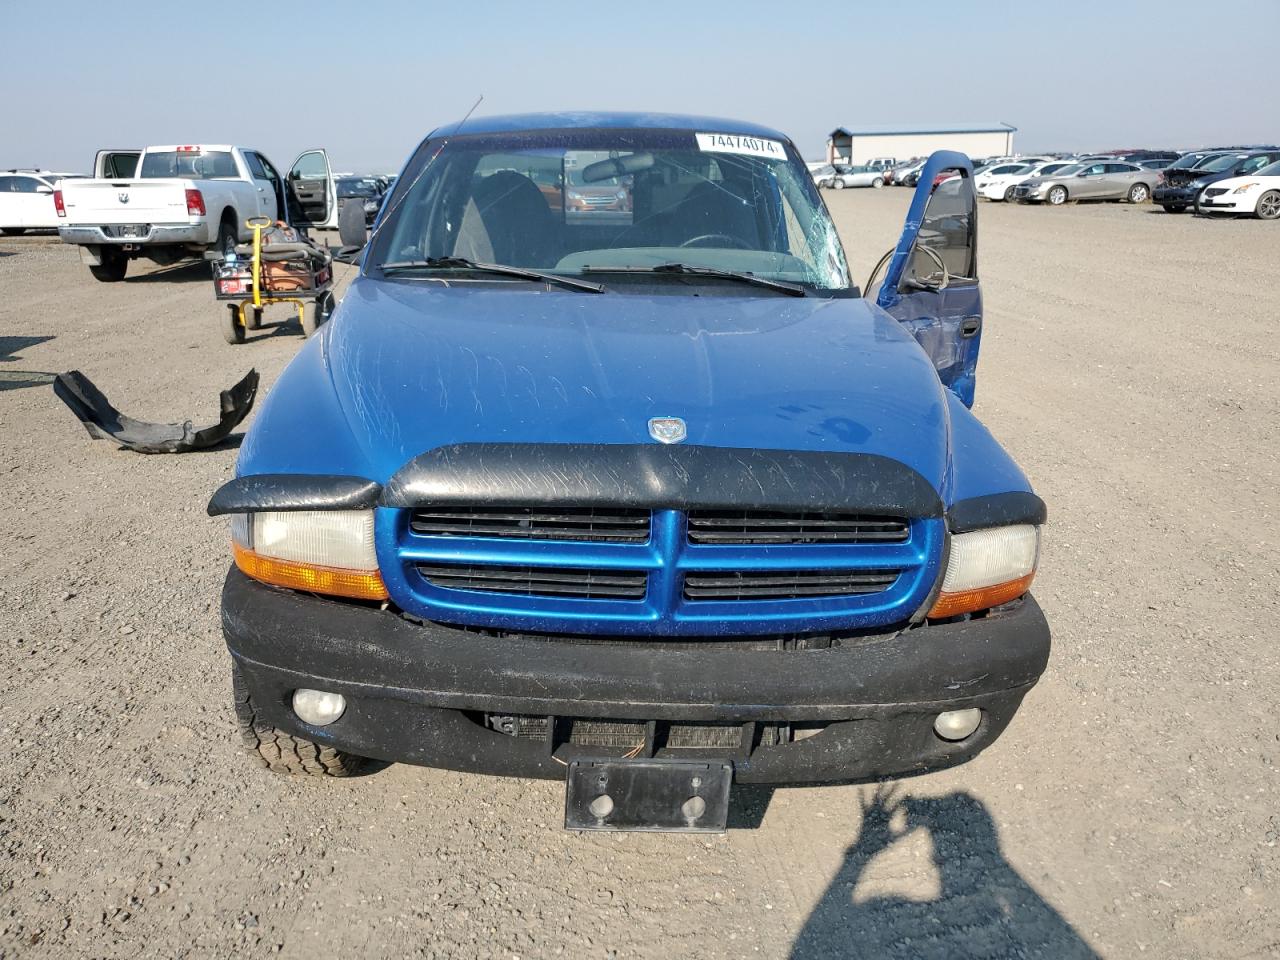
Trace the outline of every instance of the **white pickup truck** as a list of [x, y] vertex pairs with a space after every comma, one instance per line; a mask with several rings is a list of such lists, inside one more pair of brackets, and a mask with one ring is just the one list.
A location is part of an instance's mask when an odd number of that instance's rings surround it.
[[119, 177], [121, 152], [99, 152], [94, 178], [65, 181], [54, 195], [61, 240], [80, 247], [81, 255], [98, 281], [113, 282], [124, 279], [130, 259], [144, 257], [159, 263], [171, 263], [190, 256], [223, 255], [252, 236], [244, 222], [262, 216], [304, 227], [337, 227], [338, 207], [334, 182], [326, 152], [316, 149], [303, 152], [284, 179], [261, 152], [231, 145], [163, 145], [144, 148], [130, 177]]

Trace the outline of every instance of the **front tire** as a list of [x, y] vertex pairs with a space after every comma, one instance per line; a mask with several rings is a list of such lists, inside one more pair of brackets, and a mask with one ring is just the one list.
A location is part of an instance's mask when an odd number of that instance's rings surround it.
[[1046, 198], [1050, 205], [1062, 205], [1068, 200], [1068, 193], [1065, 187], [1057, 185], [1050, 188]]
[[319, 744], [296, 735], [285, 732], [260, 720], [248, 688], [238, 668], [232, 667], [232, 692], [237, 724], [244, 747], [260, 764], [277, 773], [300, 774], [322, 777], [347, 777], [358, 771], [364, 759], [333, 747]]
[[89, 269], [93, 277], [100, 282], [119, 282], [124, 280], [128, 267], [128, 258], [117, 251], [104, 249], [101, 254], [101, 263], [96, 265], [90, 265]]
[[1259, 199], [1255, 209], [1256, 216], [1262, 220], [1273, 220], [1280, 219], [1280, 191], [1273, 190], [1263, 194]]
[[837, 190], [841, 190], [845, 189], [845, 182], [841, 179], [834, 179], [831, 184], [831, 188]]
[[1136, 183], [1131, 186], [1128, 192], [1126, 200], [1131, 203], [1138, 204], [1146, 202], [1150, 197], [1150, 190], [1144, 183]]
[[304, 337], [311, 337], [326, 323], [331, 316], [335, 307], [335, 300], [332, 292], [325, 292], [310, 303], [305, 305], [302, 323]]
[[1003, 198], [1004, 202], [1013, 202], [1014, 200], [1015, 186], [1009, 186], [1004, 193]]
[[1187, 208], [1186, 204], [1174, 203], [1169, 203], [1165, 204], [1161, 204], [1166, 213], [1183, 213]]
[[875, 189], [879, 189], [883, 187], [884, 183], [883, 179], [879, 178], [874, 178], [870, 186]]

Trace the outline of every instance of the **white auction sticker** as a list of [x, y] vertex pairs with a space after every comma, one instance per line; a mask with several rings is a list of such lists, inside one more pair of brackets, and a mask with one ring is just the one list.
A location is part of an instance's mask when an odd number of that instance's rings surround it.
[[700, 150], [705, 151], [740, 154], [775, 159], [785, 159], [786, 154], [782, 143], [778, 141], [741, 135], [717, 133], [695, 133], [696, 139]]

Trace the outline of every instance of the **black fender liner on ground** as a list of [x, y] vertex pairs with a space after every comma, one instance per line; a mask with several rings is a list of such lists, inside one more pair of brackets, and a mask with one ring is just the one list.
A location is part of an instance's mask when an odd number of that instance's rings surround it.
[[216, 424], [196, 429], [190, 420], [179, 423], [152, 423], [135, 420], [119, 412], [87, 377], [77, 370], [57, 374], [53, 384], [54, 393], [74, 412], [92, 438], [112, 440], [124, 447], [141, 453], [177, 453], [212, 447], [224, 440], [252, 409], [259, 382], [259, 374], [253, 369], [232, 388], [220, 392], [220, 418]]

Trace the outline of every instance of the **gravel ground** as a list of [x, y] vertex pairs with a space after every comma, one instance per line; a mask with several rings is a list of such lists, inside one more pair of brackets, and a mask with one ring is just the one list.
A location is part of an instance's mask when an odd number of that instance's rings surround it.
[[[1276, 641], [1280, 580], [1277, 468], [1280, 386], [1274, 292], [1280, 228], [1260, 222], [1210, 222], [1122, 204], [1049, 209], [983, 204], [981, 258], [988, 319], [976, 410], [1030, 474], [1051, 512], [1037, 593], [1056, 633], [1052, 664], [1002, 739], [968, 766], [903, 782], [892, 795], [859, 786], [737, 791], [731, 832], [721, 837], [572, 835], [561, 831], [562, 787], [394, 765], [346, 782], [279, 778], [248, 763], [235, 737], [216, 601], [228, 557], [226, 525], [203, 515], [208, 494], [233, 471], [233, 450], [148, 458], [91, 441], [37, 373], [81, 368], [125, 411], [144, 420], [213, 419], [218, 392], [256, 365], [267, 389], [301, 342], [296, 323], [273, 326], [244, 347], [225, 346], [203, 266], [151, 271], [116, 286], [95, 283], [72, 249], [43, 238], [0, 239], [0, 544], [0, 727], [11, 758], [0, 769], [0, 957], [285, 956], [860, 957], [1280, 957], [1280, 691]], [[828, 194], [861, 279], [900, 230], [907, 190]]]

